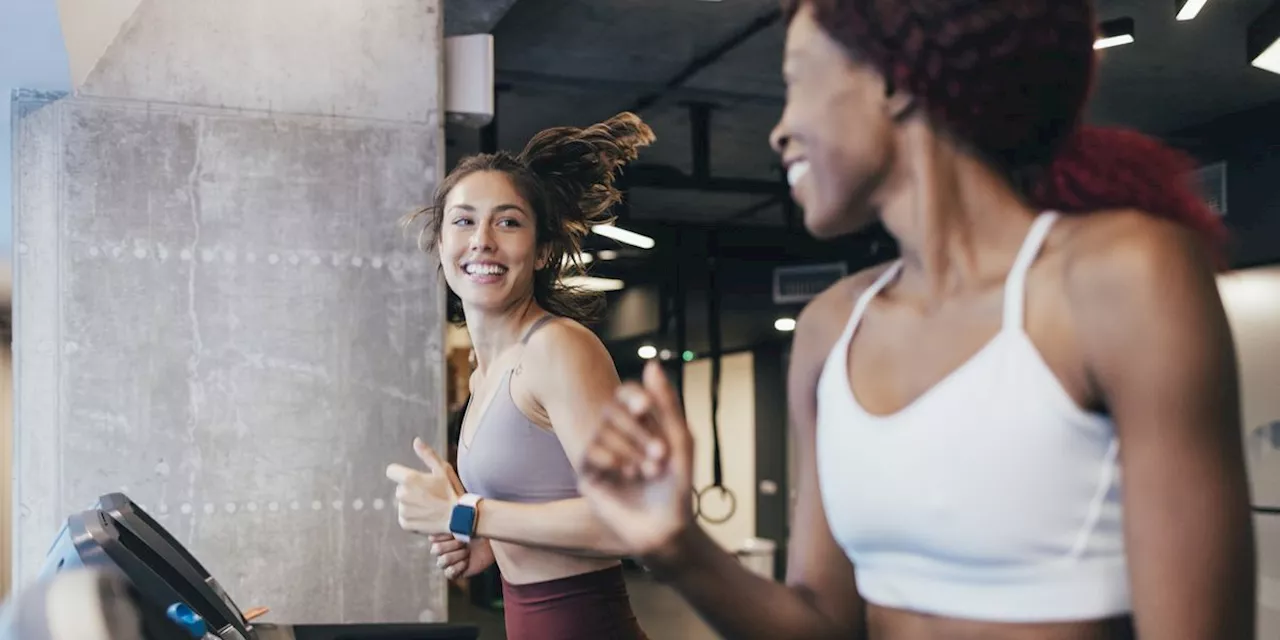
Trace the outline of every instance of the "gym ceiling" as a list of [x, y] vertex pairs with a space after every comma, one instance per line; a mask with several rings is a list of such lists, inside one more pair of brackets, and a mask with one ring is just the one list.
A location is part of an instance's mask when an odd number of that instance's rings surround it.
[[[498, 148], [519, 149], [538, 129], [559, 125], [587, 125], [624, 110], [636, 110], [654, 129], [659, 139], [626, 174], [630, 192], [619, 225], [651, 235], [658, 243], [653, 250], [639, 250], [594, 236], [589, 249], [619, 248], [617, 260], [595, 260], [593, 271], [635, 286], [671, 280], [671, 230], [687, 227], [702, 251], [701, 231], [717, 227], [721, 246], [738, 246], [744, 260], [758, 254], [761, 268], [738, 274], [756, 281], [751, 285], [736, 285], [723, 304], [726, 349], [744, 348], [775, 335], [774, 320], [796, 310], [773, 306], [770, 293], [772, 266], [841, 259], [841, 252], [855, 251], [850, 269], [887, 257], [875, 236], [823, 247], [809, 241], [795, 223], [799, 212], [789, 205], [777, 158], [767, 145], [767, 136], [781, 111], [784, 91], [779, 72], [785, 27], [778, 16], [778, 0], [445, 0], [446, 34], [494, 33], [497, 89], [494, 134]], [[1134, 127], [1148, 133], [1174, 137], [1198, 125], [1280, 100], [1280, 76], [1250, 66], [1245, 49], [1246, 32], [1274, 0], [1208, 0], [1195, 20], [1176, 21], [1175, 0], [1099, 0], [1100, 21], [1131, 18], [1136, 29], [1134, 43], [1106, 49], [1090, 117], [1094, 123]], [[476, 131], [448, 128], [450, 167], [460, 155], [478, 151], [483, 138]], [[605, 329], [617, 358], [635, 360], [635, 345], [647, 343], [646, 337]], [[705, 316], [690, 305], [690, 341], [705, 341]]]

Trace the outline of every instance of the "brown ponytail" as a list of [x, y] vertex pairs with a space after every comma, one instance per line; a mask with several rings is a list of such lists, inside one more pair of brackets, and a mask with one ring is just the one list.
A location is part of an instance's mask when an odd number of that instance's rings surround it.
[[[534, 274], [534, 300], [550, 313], [585, 323], [595, 321], [603, 309], [603, 294], [565, 285], [562, 278], [585, 270], [579, 256], [583, 241], [593, 226], [612, 222], [611, 207], [620, 202], [623, 194], [614, 186], [615, 172], [638, 157], [638, 150], [657, 139], [651, 129], [635, 114], [625, 112], [587, 128], [557, 127], [544, 130], [535, 135], [518, 155], [502, 152], [471, 156], [463, 160], [445, 179], [437, 189], [431, 205], [406, 216], [406, 225], [425, 215], [428, 219], [418, 238], [419, 248], [434, 252], [439, 244], [445, 202], [450, 192], [463, 178], [480, 171], [496, 171], [505, 173], [534, 210], [537, 243], [546, 266]], [[451, 311], [456, 310], [459, 300], [450, 292]]]

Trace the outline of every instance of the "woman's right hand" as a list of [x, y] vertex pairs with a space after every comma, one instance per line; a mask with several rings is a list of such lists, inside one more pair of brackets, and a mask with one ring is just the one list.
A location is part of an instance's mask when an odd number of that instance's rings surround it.
[[630, 381], [620, 386], [613, 400], [605, 406], [601, 422], [584, 452], [579, 477], [579, 489], [602, 521], [611, 528], [633, 556], [660, 556], [668, 553], [680, 534], [694, 524], [692, 505], [693, 440], [675, 391], [658, 363], [651, 362], [645, 368], [642, 385]]
[[465, 543], [455, 538], [450, 534], [435, 534], [429, 537], [432, 543], [431, 551], [437, 558], [437, 566], [442, 569], [445, 576], [449, 580], [477, 575], [494, 563], [495, 559], [489, 541], [485, 539], [475, 539], [470, 543]]

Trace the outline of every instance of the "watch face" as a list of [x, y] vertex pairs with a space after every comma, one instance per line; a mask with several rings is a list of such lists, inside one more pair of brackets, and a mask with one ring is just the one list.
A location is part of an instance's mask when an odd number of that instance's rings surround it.
[[449, 526], [450, 532], [459, 534], [468, 535], [472, 534], [475, 511], [474, 508], [462, 505], [456, 505], [452, 511]]

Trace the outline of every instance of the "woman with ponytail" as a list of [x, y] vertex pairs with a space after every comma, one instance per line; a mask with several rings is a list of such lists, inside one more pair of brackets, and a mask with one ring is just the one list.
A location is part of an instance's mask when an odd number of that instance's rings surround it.
[[517, 155], [501, 152], [464, 159], [439, 186], [432, 204], [409, 218], [426, 220], [419, 245], [437, 254], [454, 304], [460, 304], [477, 359], [458, 447], [458, 474], [420, 440], [413, 444], [426, 469], [388, 466], [388, 477], [397, 483], [399, 522], [404, 529], [431, 537], [433, 552], [448, 578], [476, 575], [496, 561], [502, 574], [507, 635], [510, 640], [637, 640], [645, 637], [631, 609], [619, 559], [625, 552], [620, 538], [600, 523], [578, 491], [575, 468], [600, 412], [621, 382], [604, 344], [583, 324], [595, 318], [603, 303], [600, 294], [573, 289], [563, 279], [581, 268], [580, 247], [591, 226], [609, 222], [609, 210], [622, 196], [613, 184], [615, 173], [655, 139], [651, 130], [636, 115], [625, 113], [588, 128], [559, 127], [542, 131]]
[[771, 136], [811, 233], [822, 238], [855, 231], [878, 219], [897, 240], [901, 258], [846, 278], [811, 302], [799, 318], [791, 351], [788, 396], [798, 473], [785, 586], [751, 574], [701, 532], [689, 510], [692, 440], [677, 400], [658, 367], [649, 367], [642, 383], [622, 385], [582, 459], [582, 491], [631, 551], [680, 590], [725, 638], [807, 638], [1064, 640], [1073, 639], [1246, 640], [1255, 636], [1254, 549], [1243, 455], [1234, 347], [1213, 277], [1223, 249], [1223, 227], [1188, 184], [1189, 159], [1138, 133], [1082, 126], [1096, 61], [1094, 9], [1088, 0], [787, 0], [785, 111]]

